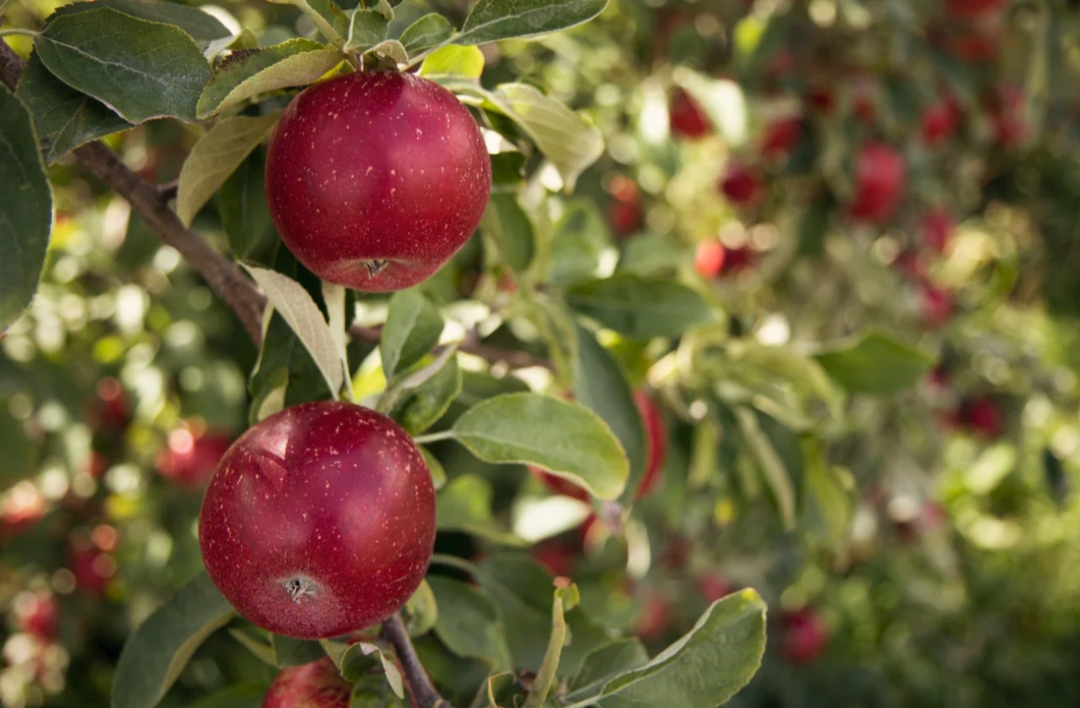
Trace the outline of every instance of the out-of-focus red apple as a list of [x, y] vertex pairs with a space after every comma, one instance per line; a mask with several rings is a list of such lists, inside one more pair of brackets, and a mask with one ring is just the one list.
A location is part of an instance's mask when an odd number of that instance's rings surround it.
[[698, 578], [696, 584], [699, 592], [706, 602], [711, 603], [729, 595], [732, 589], [730, 584], [726, 578], [718, 573], [710, 572]]
[[822, 656], [828, 648], [829, 636], [825, 624], [812, 608], [807, 607], [793, 612], [784, 613], [781, 620], [782, 633], [781, 640], [781, 652], [785, 659], [792, 663], [801, 664], [813, 662]]
[[642, 226], [642, 207], [640, 191], [636, 183], [630, 178], [624, 175], [616, 175], [611, 179], [608, 190], [612, 197], [612, 201], [608, 204], [608, 222], [617, 236], [625, 236], [636, 232]]
[[943, 100], [927, 106], [923, 111], [921, 118], [921, 131], [923, 142], [929, 147], [937, 147], [949, 141], [955, 133], [961, 118], [960, 110], [955, 102]]
[[778, 158], [786, 156], [799, 140], [802, 130], [802, 119], [798, 114], [777, 119], [770, 123], [762, 133], [761, 142], [761, 153], [768, 158]]
[[9, 539], [27, 532], [43, 518], [47, 512], [48, 508], [47, 500], [40, 490], [32, 483], [28, 481], [22, 481], [13, 486], [6, 494], [0, 504], [0, 538]]
[[131, 420], [131, 405], [120, 381], [113, 377], [104, 377], [98, 383], [95, 390], [95, 396], [88, 408], [87, 415], [87, 421], [92, 430], [97, 433], [105, 433], [121, 431], [127, 427]]
[[671, 625], [671, 608], [669, 600], [658, 590], [649, 590], [642, 601], [642, 612], [638, 620], [635, 630], [635, 634], [645, 641], [651, 641], [663, 638], [667, 633]]
[[882, 142], [869, 142], [860, 149], [856, 157], [854, 198], [850, 208], [850, 215], [857, 220], [873, 224], [882, 224], [891, 217], [902, 199], [906, 183], [906, 170], [903, 158], [899, 152], [892, 147]]
[[939, 254], [943, 253], [947, 248], [955, 228], [955, 223], [947, 210], [939, 207], [931, 210], [922, 217], [920, 227], [923, 242], [930, 249]]
[[809, 91], [807, 95], [807, 100], [811, 108], [822, 114], [831, 114], [835, 107], [835, 94], [833, 90], [828, 88], [819, 87]]
[[536, 544], [531, 551], [531, 556], [555, 577], [563, 576], [570, 577], [580, 555], [580, 550], [575, 548], [568, 542], [558, 539], [549, 539]]
[[274, 680], [263, 700], [262, 708], [348, 708], [353, 685], [345, 680], [329, 657], [324, 657], [318, 661], [282, 670]]
[[921, 311], [923, 323], [930, 328], [937, 328], [943, 326], [952, 318], [953, 310], [953, 297], [947, 290], [927, 284], [921, 291]]
[[[651, 491], [660, 479], [665, 462], [667, 446], [667, 433], [658, 409], [648, 394], [640, 390], [634, 390], [634, 400], [644, 425], [646, 436], [646, 466], [634, 496], [635, 501], [639, 500]], [[553, 492], [584, 501], [588, 501], [588, 493], [580, 487], [562, 478], [535, 467], [529, 466], [530, 472], [544, 483]]]
[[953, 35], [948, 38], [947, 48], [953, 55], [970, 63], [981, 64], [992, 62], [998, 58], [1001, 41], [997, 31], [971, 29]]
[[231, 436], [219, 433], [202, 432], [199, 426], [186, 426], [174, 430], [169, 433], [166, 447], [161, 450], [157, 456], [155, 466], [161, 476], [181, 488], [191, 490], [202, 488], [213, 475], [220, 461], [232, 442]]
[[953, 14], [971, 19], [978, 18], [1001, 10], [1009, 0], [946, 0], [946, 6], [948, 11]]
[[96, 596], [103, 595], [109, 583], [116, 573], [116, 561], [110, 554], [96, 547], [87, 539], [80, 537], [74, 537], [72, 541], [69, 559], [69, 566], [75, 578], [76, 586], [79, 590], [89, 595]]
[[671, 98], [669, 106], [670, 126], [672, 134], [678, 139], [691, 140], [702, 138], [709, 135], [713, 132], [713, 127], [704, 111], [696, 101], [684, 90], [680, 88], [675, 90]]
[[699, 243], [695, 253], [695, 270], [703, 277], [710, 279], [726, 274], [734, 273], [752, 265], [754, 256], [753, 251], [746, 245], [735, 248], [725, 247], [718, 239], [710, 239]]
[[988, 101], [993, 132], [995, 141], [1001, 146], [1008, 149], [1022, 146], [1030, 135], [1030, 126], [1024, 112], [1026, 97], [1023, 87], [1012, 84], [1005, 84], [1000, 87], [996, 93]]
[[59, 605], [56, 598], [50, 591], [25, 591], [16, 596], [13, 605], [17, 628], [21, 631], [46, 640], [52, 640], [56, 638], [59, 613]]
[[1004, 430], [1004, 421], [999, 405], [993, 399], [984, 396], [970, 399], [963, 402], [958, 413], [961, 423], [980, 436], [990, 439], [999, 437]]
[[764, 187], [760, 176], [749, 167], [739, 162], [732, 162], [728, 166], [720, 182], [719, 186], [723, 194], [733, 203], [740, 206], [747, 206], [755, 204], [760, 200]]

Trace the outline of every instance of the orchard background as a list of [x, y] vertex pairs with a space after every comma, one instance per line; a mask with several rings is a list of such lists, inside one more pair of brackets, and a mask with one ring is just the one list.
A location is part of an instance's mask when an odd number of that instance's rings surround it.
[[[430, 706], [608, 706], [1032, 706], [1080, 704], [1080, 387], [1080, 120], [1080, 5], [1069, 0], [481, 0], [222, 2], [211, 5], [115, 0], [65, 5], [41, 0], [1, 0], [0, 9], [0, 517], [1, 703], [7, 707]], [[435, 558], [401, 618], [343, 640], [304, 641], [271, 634], [238, 616], [205, 576], [197, 526], [203, 493], [227, 448], [245, 429], [284, 407], [335, 396], [389, 413], [420, 443], [437, 492]], [[280, 241], [264, 187], [268, 138], [287, 103], [308, 83], [357, 70], [407, 70], [451, 89], [479, 124], [491, 163], [491, 192], [475, 235], [428, 280], [392, 295], [323, 285]], [[297, 666], [326, 691], [315, 703], [263, 695], [281, 670]], [[432, 179], [429, 200], [453, 199], [458, 185]]]

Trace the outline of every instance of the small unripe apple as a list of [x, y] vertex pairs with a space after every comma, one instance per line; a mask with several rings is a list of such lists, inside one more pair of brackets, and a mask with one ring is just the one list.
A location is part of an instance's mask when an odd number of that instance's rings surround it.
[[955, 133], [961, 117], [959, 107], [952, 101], [941, 101], [925, 107], [921, 117], [921, 131], [923, 142], [929, 147], [936, 147], [950, 140]]
[[266, 159], [265, 184], [270, 213], [284, 242], [301, 262], [322, 279], [362, 291], [378, 292], [399, 290], [416, 285], [434, 274], [473, 234], [485, 210], [491, 186], [491, 166], [485, 142], [473, 117], [452, 93], [432, 82], [404, 72], [358, 72], [315, 84], [298, 95], [285, 110], [272, 135]]
[[947, 248], [955, 228], [955, 224], [949, 212], [943, 208], [935, 208], [925, 214], [921, 219], [920, 228], [923, 242], [930, 249], [939, 254], [943, 253]]
[[795, 612], [784, 613], [781, 622], [782, 626], [781, 653], [791, 663], [809, 663], [819, 658], [826, 651], [829, 641], [828, 631], [821, 619], [812, 608], [804, 608]]
[[199, 489], [211, 478], [218, 466], [219, 462], [231, 443], [231, 437], [220, 433], [205, 433], [197, 429], [183, 427], [170, 431], [166, 447], [160, 451], [156, 459], [155, 466], [160, 475], [182, 489]]
[[871, 142], [866, 144], [857, 152], [855, 170], [855, 193], [850, 209], [851, 216], [857, 220], [875, 224], [884, 223], [890, 218], [899, 204], [904, 192], [906, 180], [906, 170], [903, 158], [894, 148], [882, 142]]
[[731, 162], [728, 167], [720, 182], [719, 186], [723, 194], [733, 203], [740, 206], [748, 206], [757, 202], [761, 197], [764, 187], [762, 180], [752, 169], [738, 162]]
[[56, 638], [59, 612], [59, 606], [55, 597], [52, 593], [45, 591], [23, 592], [16, 596], [13, 605], [17, 628], [21, 631], [46, 640], [52, 640]]
[[[652, 490], [660, 479], [666, 458], [667, 442], [667, 433], [658, 409], [648, 394], [640, 390], [634, 390], [633, 395], [635, 403], [644, 425], [646, 437], [646, 463], [645, 470], [634, 495], [634, 501], [639, 500]], [[544, 483], [553, 492], [584, 501], [588, 501], [588, 494], [583, 488], [562, 478], [535, 467], [529, 466], [530, 472]]]
[[270, 686], [263, 700], [262, 708], [348, 708], [353, 685], [345, 680], [329, 657], [325, 657], [314, 662], [298, 666], [286, 668], [279, 673]]
[[347, 634], [379, 623], [401, 607], [423, 580], [433, 551], [435, 535], [435, 496], [431, 475], [419, 451], [407, 433], [391, 419], [372, 410], [345, 403], [321, 401], [297, 405], [274, 414], [245, 432], [227, 451], [206, 492], [200, 515], [199, 538], [204, 563], [214, 584], [245, 618], [274, 633], [303, 638], [325, 638]]
[[689, 140], [702, 138], [713, 133], [713, 126], [699, 104], [683, 89], [676, 89], [669, 104], [670, 127], [672, 133], [676, 138]]

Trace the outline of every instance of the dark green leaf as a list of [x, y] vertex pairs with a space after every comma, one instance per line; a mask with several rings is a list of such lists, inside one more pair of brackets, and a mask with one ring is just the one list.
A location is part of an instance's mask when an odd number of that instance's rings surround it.
[[133, 126], [99, 101], [72, 88], [51, 74], [35, 52], [30, 57], [18, 86], [16, 94], [29, 108], [46, 162], [50, 164], [78, 146], [113, 133], [129, 129]]
[[506, 629], [507, 642], [513, 657], [515, 666], [530, 671], [538, 670], [543, 660], [550, 621], [552, 577], [529, 556], [523, 553], [498, 553], [477, 566], [476, 577], [481, 586], [499, 607]]
[[428, 582], [424, 580], [402, 609], [402, 615], [403, 621], [411, 637], [417, 637], [427, 633], [433, 629], [438, 617], [438, 608], [435, 596]]
[[637, 638], [626, 638], [597, 648], [585, 655], [579, 670], [569, 682], [570, 693], [567, 700], [576, 700], [575, 696], [586, 696], [595, 694], [609, 680], [615, 676], [637, 669], [648, 663], [649, 659], [647, 650]]
[[329, 41], [337, 47], [343, 47], [349, 32], [349, 17], [331, 0], [269, 0], [277, 4], [289, 4], [298, 8], [311, 20], [322, 35]]
[[204, 573], [180, 589], [172, 599], [157, 610], [135, 630], [125, 645], [120, 657], [112, 689], [111, 708], [153, 708], [167, 692], [198, 647], [208, 636], [235, 616], [235, 611], [213, 585], [209, 577]]
[[454, 38], [455, 44], [481, 44], [503, 39], [536, 37], [568, 28], [586, 22], [601, 13], [607, 5], [607, 0], [480, 0], [472, 10], [464, 23], [461, 34]]
[[601, 708], [639, 708], [643, 706], [678, 706], [682, 708], [713, 708], [723, 703], [749, 682], [760, 665], [765, 646], [765, 604], [753, 590], [746, 589], [714, 603], [688, 633], [645, 665], [608, 680], [593, 702]]
[[583, 283], [570, 289], [566, 296], [567, 303], [576, 310], [629, 337], [639, 339], [650, 339], [656, 337], [678, 337], [690, 328], [714, 320], [714, 315], [708, 306], [697, 293], [682, 285], [667, 280], [647, 279], [631, 274], [617, 274], [610, 278]]
[[194, 122], [199, 96], [210, 77], [209, 65], [191, 36], [177, 27], [138, 19], [109, 8], [100, 8], [57, 17], [49, 23], [35, 41], [35, 48], [45, 66], [55, 75], [71, 87], [97, 98], [130, 122], [139, 123], [153, 118], [173, 116]]
[[0, 450], [3, 450], [4, 464], [0, 466], [0, 492], [11, 484], [31, 476], [36, 470], [37, 455], [36, 451], [39, 446], [26, 432], [23, 422], [15, 418], [6, 407], [0, 408]]
[[439, 420], [462, 390], [462, 377], [456, 358], [452, 358], [432, 377], [408, 394], [394, 416], [406, 431], [413, 435], [418, 435]]
[[326, 654], [322, 645], [317, 641], [306, 640], [278, 635], [272, 635], [272, 644], [278, 666], [283, 668], [304, 665], [323, 658]]
[[419, 18], [404, 30], [399, 39], [401, 43], [410, 54], [417, 53], [440, 44], [452, 36], [454, 29], [447, 19], [438, 13], [429, 13]]
[[629, 467], [629, 476], [624, 495], [633, 495], [644, 471], [646, 456], [645, 429], [630, 386], [618, 364], [609, 352], [599, 343], [591, 332], [578, 325], [578, 357], [577, 378], [574, 389], [578, 401], [598, 414], [616, 435], [625, 450]]
[[259, 708], [262, 704], [263, 698], [267, 691], [269, 685], [260, 683], [245, 683], [232, 686], [187, 706], [187, 708]]
[[824, 370], [850, 392], [877, 395], [892, 395], [915, 385], [925, 374], [934, 363], [933, 357], [914, 346], [896, 340], [880, 333], [869, 333], [857, 340], [839, 345], [819, 353], [815, 357]]
[[493, 519], [491, 508], [493, 497], [493, 491], [490, 483], [485, 479], [475, 474], [467, 473], [456, 477], [439, 491], [437, 509], [437, 529], [442, 530], [452, 530], [466, 532], [504, 545], [517, 546], [526, 545], [520, 539], [500, 529]]
[[205, 44], [213, 40], [229, 37], [231, 33], [217, 18], [197, 8], [175, 2], [163, 2], [144, 0], [94, 0], [94, 3], [78, 3], [64, 8], [109, 7], [143, 20], [178, 26], [198, 42]]
[[496, 669], [511, 669], [510, 653], [506, 643], [503, 625], [496, 606], [486, 594], [460, 581], [437, 575], [428, 575], [428, 581], [435, 595], [440, 611], [434, 630], [439, 639], [457, 655], [485, 660]]
[[388, 382], [397, 374], [412, 366], [429, 353], [437, 344], [444, 325], [441, 315], [431, 302], [418, 292], [407, 289], [394, 294], [390, 301], [386, 324], [382, 331], [380, 346], [383, 370]]
[[265, 262], [265, 257], [276, 237], [276, 231], [270, 216], [264, 188], [265, 150], [258, 147], [233, 173], [220, 188], [218, 202], [218, 209], [223, 227], [229, 238], [229, 244], [237, 259]]
[[197, 104], [197, 113], [200, 120], [208, 117], [259, 94], [280, 89], [310, 84], [340, 64], [346, 57], [337, 49], [306, 39], [291, 39], [280, 44], [258, 49], [235, 51], [215, 69], [209, 82], [202, 91]]
[[357, 9], [352, 16], [348, 35], [344, 50], [359, 54], [365, 53], [386, 39], [388, 30], [388, 20], [381, 12], [375, 9]]
[[491, 197], [480, 226], [482, 233], [498, 243], [498, 251], [502, 253], [510, 266], [516, 272], [521, 272], [528, 268], [535, 252], [533, 225], [513, 194], [498, 194]]
[[624, 490], [628, 473], [628, 462], [620, 443], [600, 417], [581, 405], [538, 394], [509, 394], [486, 400], [470, 409], [457, 420], [452, 430], [456, 438], [481, 460], [494, 463], [519, 463], [535, 465], [584, 487], [601, 499], [614, 499]]
[[549, 272], [547, 277], [550, 282], [561, 285], [570, 285], [597, 277], [604, 251], [612, 246], [611, 235], [604, 218], [593, 200], [580, 198], [569, 202], [555, 225], [551, 244]]
[[3, 195], [0, 199], [0, 315], [0, 333], [4, 332], [30, 304], [37, 289], [47, 253], [52, 223], [52, 194], [40, 153], [37, 148], [38, 142], [29, 111], [22, 101], [5, 87], [0, 86], [0, 184]]

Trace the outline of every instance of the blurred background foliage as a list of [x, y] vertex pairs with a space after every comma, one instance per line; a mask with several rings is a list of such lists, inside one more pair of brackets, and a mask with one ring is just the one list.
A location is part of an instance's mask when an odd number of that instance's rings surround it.
[[[525, 470], [484, 465], [451, 443], [434, 447], [450, 479], [440, 496], [440, 553], [482, 559], [515, 534], [542, 565], [579, 583], [585, 608], [604, 625], [661, 648], [687, 630], [711, 601], [740, 587], [755, 587], [772, 607], [765, 667], [733, 706], [1028, 706], [1080, 704], [1080, 458], [1078, 407], [1080, 273], [1080, 7], [1064, 0], [667, 0], [614, 0], [600, 20], [537, 42], [485, 46], [485, 86], [514, 79], [533, 83], [587, 115], [606, 135], [607, 154], [564, 196], [556, 173], [528, 154], [518, 197], [512, 168], [503, 226], [542, 293], [574, 301], [575, 285], [612, 273], [678, 280], [704, 296], [717, 320], [672, 342], [600, 331], [600, 341], [660, 405], [669, 441], [663, 479], [618, 532], [587, 518], [589, 506], [555, 496]], [[179, 257], [68, 158], [51, 168], [58, 208], [46, 274], [31, 310], [0, 340], [0, 603], [4, 616], [0, 701], [6, 706], [105, 706], [119, 650], [131, 629], [200, 567], [195, 526], [202, 488], [225, 447], [247, 424], [247, 376], [258, 355], [233, 317]], [[139, 174], [163, 184], [175, 179], [197, 131], [158, 120], [107, 140]], [[215, 636], [197, 655], [163, 705], [183, 706], [218, 686], [271, 679], [266, 666]], [[498, 265], [486, 262], [478, 237], [423, 289], [437, 302], [479, 301], [498, 308], [513, 296]], [[220, 7], [266, 45], [314, 30], [288, 6], [221, 1]], [[466, 374], [463, 401], [522, 386], [504, 367], [475, 360]], [[417, 646], [437, 681], [469, 687], [469, 666], [428, 638]], [[536, 328], [511, 316], [489, 340], [544, 356]], [[15, 0], [6, 9], [7, 25], [33, 28], [60, 3]], [[229, 216], [211, 204], [195, 225], [224, 250], [229, 246]], [[465, 3], [406, 0], [397, 10], [402, 24], [433, 8], [460, 19]], [[384, 385], [376, 365], [360, 365], [354, 388], [370, 397]], [[519, 373], [535, 387], [552, 384], [543, 370]], [[30, 40], [7, 37], [25, 57]]]

